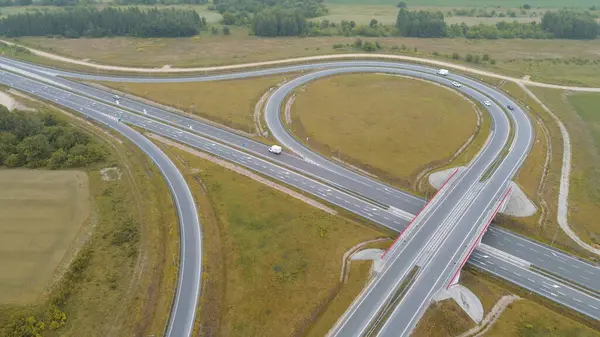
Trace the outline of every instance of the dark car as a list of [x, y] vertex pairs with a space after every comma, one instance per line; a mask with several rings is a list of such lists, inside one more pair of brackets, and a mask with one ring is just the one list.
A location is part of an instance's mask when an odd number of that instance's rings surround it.
[[507, 108], [510, 110], [514, 110], [514, 106], [510, 105], [507, 105]]

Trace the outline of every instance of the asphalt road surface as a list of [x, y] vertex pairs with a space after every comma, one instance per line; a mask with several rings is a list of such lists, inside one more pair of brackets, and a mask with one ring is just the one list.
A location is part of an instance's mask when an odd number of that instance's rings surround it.
[[[140, 126], [148, 128], [149, 125], [152, 125], [154, 130], [158, 133], [164, 135], [167, 131], [171, 132], [170, 138], [184, 140], [187, 138], [190, 143], [192, 138], [196, 139], [201, 138], [193, 134], [199, 131], [205, 124], [191, 120], [183, 119], [172, 122], [180, 127], [187, 128], [189, 129], [184, 132], [179, 129], [169, 127], [161, 123], [157, 123], [146, 118], [132, 121], [128, 120], [124, 116], [123, 120], [131, 123], [139, 122]], [[317, 190], [314, 194], [327, 200], [336, 200], [349, 197], [343, 194], [337, 195], [336, 189], [328, 189], [327, 185], [322, 185], [312, 179], [303, 180], [304, 184], [300, 182], [302, 175], [298, 175], [293, 178], [286, 179], [285, 177], [294, 173], [289, 170], [281, 170], [280, 166], [273, 165], [267, 168], [267, 165], [271, 165], [266, 161], [258, 160], [254, 168], [256, 170], [268, 171], [267, 174], [272, 173], [271, 170], [276, 171], [275, 168], [284, 172], [279, 177], [279, 179], [289, 184], [294, 185], [294, 179], [298, 180], [300, 186], [306, 185], [313, 188], [317, 188]], [[372, 186], [378, 186], [376, 185], [367, 185], [371, 182], [363, 180], [364, 176], [356, 175], [362, 179], [358, 179], [354, 180], [352, 176], [357, 174], [347, 170], [341, 171], [329, 170], [328, 162], [319, 163], [316, 166], [314, 162], [303, 160], [293, 156], [281, 156], [276, 159], [284, 158], [291, 161], [293, 164], [287, 164], [287, 166], [297, 167], [298, 160], [299, 161], [307, 165], [308, 169], [302, 173], [310, 172], [317, 169], [322, 171], [332, 172], [336, 173], [332, 177], [339, 179], [338, 177], [351, 172], [351, 179], [347, 179], [347, 181], [353, 181], [357, 183], [357, 186], [367, 186], [364, 190], [373, 190]], [[393, 214], [381, 212], [381, 209], [374, 208], [367, 202], [362, 201], [362, 199], [358, 198], [350, 202], [356, 201], [355, 207], [353, 211], [379, 223], [385, 223], [385, 217], [392, 218]], [[240, 148], [244, 148], [248, 151], [250, 141], [244, 138], [215, 127], [209, 127], [213, 129], [202, 131], [207, 133], [214, 132], [222, 132], [216, 138], [214, 134], [210, 134], [217, 139], [226, 139], [226, 143]], [[534, 246], [536, 251], [543, 251], [545, 252], [538, 254], [545, 257], [542, 261], [549, 261], [548, 265], [554, 265], [553, 260], [557, 260], [554, 254], [558, 253], [556, 251], [529, 241], [527, 239], [527, 245]], [[148, 115], [159, 112], [163, 113], [164, 120], [171, 118], [180, 119], [181, 117], [170, 114], [158, 109], [144, 105], [138, 105], [140, 106], [126, 107], [138, 111], [140, 114], [145, 108]], [[220, 151], [229, 151], [233, 154], [240, 157], [239, 163], [252, 168], [252, 162], [256, 160], [247, 158], [243, 159], [244, 153], [239, 151], [235, 152], [234, 149], [223, 147]], [[388, 227], [398, 230], [407, 224], [406, 223], [407, 217], [406, 216], [395, 219], [397, 220], [389, 222]], [[385, 196], [392, 195], [392, 200], [396, 200], [394, 190], [385, 185], [380, 185], [385, 193], [381, 193], [382, 197], [377, 198], [384, 201], [391, 199], [384, 199]], [[559, 253], [560, 258], [558, 260], [564, 260], [566, 265], [571, 265], [574, 261], [576, 265], [582, 263], [566, 254]], [[223, 154], [219, 154], [219, 150], [210, 151], [211, 147], [214, 149], [215, 145], [209, 139], [204, 139], [203, 142], [210, 145], [205, 151], [218, 154], [217, 155], [225, 156]], [[266, 146], [252, 142], [251, 146], [256, 146], [256, 149], [252, 150], [262, 154], [266, 154]], [[347, 208], [347, 199], [342, 202], [331, 201], [341, 207]], [[126, 102], [133, 104], [140, 104], [134, 101], [129, 102], [129, 100], [121, 99], [120, 104], [121, 106], [125, 106]], [[116, 108], [109, 106], [105, 106], [107, 113], [115, 113]], [[583, 271], [589, 269], [594, 271], [598, 269], [594, 266], [586, 264], [586, 268], [583, 268]], [[513, 235], [510, 239], [510, 241], [520, 242], [520, 237]], [[88, 101], [90, 100], [82, 99], [80, 107], [86, 104], [95, 104]], [[410, 200], [413, 202], [415, 200], [422, 205], [422, 201], [413, 197], [403, 200]], [[65, 93], [65, 98], [74, 99], [74, 97], [67, 93]], [[384, 216], [375, 216], [370, 213], [380, 213], [380, 211]], [[121, 112], [123, 116], [127, 115], [127, 118], [134, 118], [129, 114]], [[98, 90], [106, 96], [111, 96], [108, 94], [99, 90]], [[109, 101], [113, 99], [109, 97], [107, 98], [101, 98]], [[546, 256], [548, 252], [554, 253], [552, 255]], [[62, 80], [54, 78], [53, 81], [62, 81]], [[408, 195], [403, 192], [398, 195]], [[82, 86], [89, 90], [93, 90], [88, 87]], [[419, 204], [417, 203], [415, 208], [419, 208]], [[410, 213], [416, 213], [413, 209]], [[489, 235], [483, 240], [486, 241]], [[494, 240], [490, 239], [493, 245]], [[593, 275], [588, 273], [588, 275], [593, 277]], [[579, 274], [583, 275], [580, 270]], [[155, 112], [153, 109], [159, 110]], [[156, 116], [148, 116], [152, 118]], [[192, 126], [192, 130], [188, 128]], [[229, 136], [229, 140], [225, 138]], [[346, 184], [342, 184], [339, 186], [343, 186]], [[335, 180], [332, 179], [329, 183]], [[70, 85], [72, 87], [72, 81]], [[95, 96], [96, 93], [91, 96]], [[195, 147], [198, 147], [196, 143]], [[251, 158], [255, 158], [253, 155]], [[274, 158], [268, 158], [272, 160]]]

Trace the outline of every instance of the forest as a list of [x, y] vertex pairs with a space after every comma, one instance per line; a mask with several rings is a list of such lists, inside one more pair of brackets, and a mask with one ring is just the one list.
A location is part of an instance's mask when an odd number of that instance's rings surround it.
[[5, 107], [0, 105], [0, 166], [11, 167], [41, 168], [58, 169], [63, 168], [84, 167], [89, 164], [104, 160], [107, 152], [104, 147], [92, 141], [88, 135], [78, 130], [52, 113], [48, 112], [42, 112], [36, 113], [16, 111], [8, 111]]
[[171, 9], [158, 9], [142, 10], [137, 7], [131, 7], [124, 9], [109, 7], [101, 9], [86, 7], [74, 7], [66, 10], [42, 12], [38, 11], [9, 15], [0, 19], [0, 34], [8, 37], [31, 36], [45, 36], [60, 35], [68, 38], [91, 37], [118, 36], [151, 37], [180, 37], [197, 35], [206, 24], [206, 20], [193, 10]]

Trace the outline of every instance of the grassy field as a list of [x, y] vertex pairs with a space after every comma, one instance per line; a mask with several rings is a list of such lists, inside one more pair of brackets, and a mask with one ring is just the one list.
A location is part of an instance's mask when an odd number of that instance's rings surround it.
[[314, 319], [313, 315], [318, 312], [337, 294], [341, 267], [341, 258], [346, 250], [358, 243], [382, 235], [376, 231], [340, 217], [327, 214], [287, 195], [221, 167], [177, 149], [170, 148], [168, 152], [181, 167], [200, 205], [211, 205], [210, 209], [200, 209], [203, 219], [210, 218], [214, 220], [203, 223], [210, 236], [205, 238], [205, 251], [212, 256], [204, 276], [206, 289], [212, 298], [201, 307], [200, 315], [210, 313], [210, 322], [205, 322], [198, 327], [198, 335], [241, 336], [291, 336], [305, 330]]
[[[132, 145], [124, 142], [103, 130], [90, 126], [86, 123], [70, 119], [72, 124], [90, 134], [97, 141], [105, 144], [111, 153], [105, 162], [85, 169], [89, 180], [89, 199], [91, 203], [91, 213], [83, 228], [72, 241], [61, 244], [77, 251], [69, 267], [65, 264], [65, 273], [61, 279], [53, 279], [53, 284], [36, 302], [26, 305], [0, 303], [0, 327], [5, 328], [29, 315], [46, 323], [47, 328], [51, 324], [44, 318], [55, 303], [65, 315], [65, 325], [57, 331], [46, 330], [43, 336], [58, 336], [159, 335], [163, 333], [171, 306], [174, 287], [177, 275], [178, 233], [177, 221], [166, 184], [144, 154]], [[57, 258], [52, 253], [53, 236], [57, 235], [52, 216], [68, 216], [69, 209], [74, 222], [78, 215], [74, 210], [77, 204], [68, 202], [77, 195], [71, 187], [71, 196], [61, 195], [68, 192], [69, 185], [59, 186], [53, 185], [53, 200], [45, 200], [44, 189], [51, 189], [52, 182], [38, 183], [42, 189], [35, 194], [30, 186], [11, 194], [21, 197], [31, 196], [31, 200], [19, 207], [38, 204], [30, 221], [39, 221], [43, 215], [47, 228], [28, 242], [31, 255], [21, 254], [24, 262], [30, 261], [36, 249], [45, 250], [46, 256], [38, 258], [39, 263], [50, 263]], [[40, 277], [45, 276], [45, 270], [53, 266], [49, 265], [37, 268]], [[16, 183], [3, 182], [3, 188], [14, 188]], [[101, 173], [103, 168], [114, 168], [111, 174]], [[65, 232], [64, 242], [71, 239], [73, 234]], [[63, 207], [51, 213], [49, 208], [53, 205]], [[26, 105], [40, 108], [39, 104], [30, 102]], [[3, 216], [9, 213], [2, 207]], [[7, 238], [8, 233], [4, 231], [3, 240]], [[44, 173], [37, 172], [40, 180]], [[9, 244], [3, 241], [3, 248]]]
[[[596, 219], [600, 211], [600, 195], [597, 184], [600, 180], [600, 147], [597, 141], [599, 132], [598, 125], [597, 105], [600, 100], [600, 95], [594, 94], [577, 94], [569, 95], [564, 92], [550, 89], [533, 88], [534, 93], [562, 120], [570, 135], [572, 153], [571, 176], [569, 195], [569, 224], [584, 241], [600, 243], [600, 230]], [[558, 192], [558, 184], [554, 189]], [[562, 161], [562, 154], [559, 159]]]
[[470, 102], [450, 90], [426, 82], [393, 76], [372, 74], [355, 74], [330, 77], [310, 83], [305, 90], [300, 89], [292, 107], [292, 132], [305, 143], [308, 136], [308, 145], [324, 155], [336, 157], [340, 156], [342, 160], [377, 175], [381, 178], [404, 188], [410, 188], [417, 175], [427, 166], [451, 157], [464, 143], [475, 130], [476, 114]]
[[82, 225], [90, 213], [88, 179], [85, 172], [74, 171], [0, 170], [0, 248], [0, 268], [3, 272], [0, 276], [0, 304], [34, 304], [50, 284], [55, 270], [66, 254]]
[[[23, 37], [16, 42], [77, 59], [87, 59], [104, 64], [144, 67], [161, 67], [165, 65], [184, 67], [231, 64], [337, 53], [362, 52], [353, 48], [332, 49], [333, 44], [353, 44], [355, 37], [279, 38], [262, 38], [248, 35], [248, 31], [243, 28], [234, 28], [231, 36], [212, 36], [207, 33], [193, 38], [151, 39], [127, 38], [123, 37], [91, 39], [56, 39], [41, 37]], [[379, 51], [383, 53], [427, 57], [450, 60], [445, 56], [457, 51], [463, 58], [468, 53], [481, 55], [484, 51], [497, 62], [493, 65], [488, 63], [476, 65], [465, 63], [477, 67], [517, 77], [528, 75], [534, 80], [579, 85], [600, 85], [600, 69], [598, 57], [600, 45], [594, 41], [558, 40], [499, 40], [427, 39], [391, 37], [389, 38], [363, 38], [364, 41], [377, 41], [384, 47]], [[61, 62], [51, 61], [60, 67]], [[31, 57], [23, 54], [15, 57]], [[407, 48], [402, 50], [403, 45]]]
[[275, 86], [294, 75], [289, 75], [234, 80], [207, 82], [173, 83], [130, 83], [100, 82], [102, 85], [143, 97], [162, 104], [174, 107], [186, 112], [191, 113], [240, 130], [251, 133], [256, 132], [253, 117], [255, 105], [263, 94], [271, 87]]
[[485, 335], [487, 337], [519, 337], [523, 336], [564, 337], [596, 337], [600, 336], [600, 332], [587, 327], [571, 319], [561, 315], [541, 305], [529, 300], [520, 300], [509, 305], [499, 318], [498, 320]]

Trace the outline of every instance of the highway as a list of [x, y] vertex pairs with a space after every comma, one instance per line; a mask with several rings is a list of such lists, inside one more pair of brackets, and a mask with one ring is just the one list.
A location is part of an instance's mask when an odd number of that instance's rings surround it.
[[[344, 189], [370, 199], [382, 205], [394, 206], [393, 211], [404, 219], [410, 219], [425, 205], [425, 200], [413, 197], [405, 192], [344, 168], [306, 149], [301, 144], [293, 143], [293, 149], [300, 152], [305, 157], [299, 158], [285, 153], [277, 157], [268, 157], [267, 146], [222, 129], [168, 112], [149, 105], [121, 97], [120, 103], [122, 107], [141, 113], [145, 109], [148, 116], [183, 128], [193, 126], [193, 132], [238, 148], [278, 163], [306, 175], [309, 175], [332, 186]], [[600, 277], [600, 273], [596, 267], [557, 250], [549, 248], [498, 227], [498, 232], [492, 236], [485, 235], [483, 241], [516, 256], [523, 258], [530, 256], [538, 266], [554, 274], [600, 292], [600, 284], [593, 281], [593, 277]], [[403, 64], [387, 62], [361, 61], [330, 62], [326, 63], [291, 66], [280, 68], [201, 77], [171, 78], [149, 78], [100, 76], [55, 70], [10, 59], [0, 58], [1, 62], [28, 70], [36, 70], [42, 73], [51, 75], [55, 80], [60, 81], [55, 75], [67, 76], [86, 79], [131, 82], [165, 82], [202, 81], [254, 77], [294, 71], [305, 71], [313, 69], [343, 68], [357, 66], [381, 66], [397, 68], [408, 68], [430, 74], [434, 72], [431, 68], [410, 64]], [[110, 93], [70, 81], [63, 82], [91, 97], [114, 103]], [[451, 76], [452, 79], [472, 85], [481, 85], [468, 78]], [[270, 126], [277, 125], [271, 120]], [[334, 175], [335, 170], [342, 174]]]
[[[337, 165], [332, 166], [326, 159], [318, 157], [311, 158], [309, 153], [304, 153], [304, 159], [288, 155], [275, 158], [269, 156], [269, 161], [257, 158], [266, 154], [266, 146], [249, 140], [218, 128], [207, 126], [203, 123], [181, 117], [129, 100], [121, 99], [120, 105], [136, 111], [141, 114], [144, 108], [149, 117], [174, 118], [172, 124], [178, 125], [179, 129], [122, 111], [117, 114], [123, 115], [123, 121], [141, 126], [157, 133], [162, 134], [189, 144], [233, 161], [234, 155], [240, 158], [237, 162], [243, 165], [265, 173], [271, 175], [275, 172], [276, 178], [293, 186], [297, 185], [304, 190], [308, 188], [315, 189], [312, 194], [352, 211], [373, 221], [387, 226], [396, 230], [401, 230], [416, 211], [423, 205], [423, 201], [415, 198], [404, 192], [398, 191], [384, 184], [378, 183]], [[577, 260], [570, 256], [558, 252], [502, 230], [498, 230], [498, 234], [491, 237], [487, 234], [483, 241], [492, 243], [516, 242], [508, 247], [514, 246], [524, 254], [529, 249], [540, 253], [538, 257], [542, 262], [547, 261], [548, 267], [556, 266], [554, 261], [561, 260], [566, 261], [558, 265], [570, 266], [575, 265], [579, 271], [571, 270], [575, 276], [587, 274], [586, 278], [593, 281], [593, 275], [581, 271], [590, 269], [593, 273], [597, 272], [597, 267]], [[353, 181], [353, 190], [357, 190], [359, 185], [364, 190], [358, 191], [361, 195], [366, 194], [370, 191], [380, 189], [379, 194], [373, 193], [374, 200], [407, 208], [414, 202], [413, 208], [392, 221], [387, 221], [397, 215], [398, 211], [391, 212], [383, 208], [378, 208], [361, 198], [349, 199], [348, 194], [328, 187], [340, 179], [340, 175], [346, 180], [337, 186], [346, 188]], [[86, 98], [62, 92], [58, 97], [63, 94], [65, 100], [80, 102], [74, 109], [90, 106], [96, 104], [96, 108], [110, 114], [116, 115], [117, 109], [113, 106], [94, 103]], [[282, 166], [298, 168], [298, 163], [305, 165], [307, 169], [301, 168], [302, 172], [319, 178], [325, 172], [330, 175], [330, 179], [324, 184], [312, 179], [308, 179], [288, 169], [283, 169]], [[244, 152], [214, 143], [209, 139], [198, 137], [195, 133], [209, 133], [213, 132], [210, 136], [234, 147], [243, 148], [248, 152], [256, 152], [251, 156], [244, 157]], [[114, 103], [109, 94], [100, 90], [90, 88], [86, 86], [78, 85], [93, 93], [89, 96], [96, 96], [98, 91], [107, 97], [98, 96], [103, 100]], [[17, 78], [11, 78], [7, 84], [13, 86], [21, 80]], [[24, 91], [34, 94], [41, 94], [34, 89], [25, 87]], [[41, 90], [52, 90], [49, 86], [42, 85]], [[270, 164], [270, 161], [279, 161], [280, 166]], [[198, 139], [202, 139], [201, 143], [206, 144], [204, 148], [197, 143]], [[597, 283], [591, 282], [587, 286], [598, 287]], [[60, 82], [65, 80], [54, 78], [51, 80]], [[73, 91], [73, 82], [69, 82], [69, 85]], [[583, 278], [578, 283], [588, 282]], [[216, 138], [214, 132], [221, 132]], [[568, 274], [560, 270], [558, 274]], [[372, 71], [383, 71], [380, 69], [372, 69]], [[253, 73], [246, 76], [258, 76]], [[131, 107], [127, 104], [139, 104]], [[561, 257], [556, 259], [557, 252]], [[188, 129], [182, 132], [183, 127]], [[349, 201], [353, 206], [348, 206]], [[157, 113], [163, 113], [162, 117]], [[410, 74], [414, 76], [420, 74]], [[335, 200], [344, 200], [339, 202]]]

